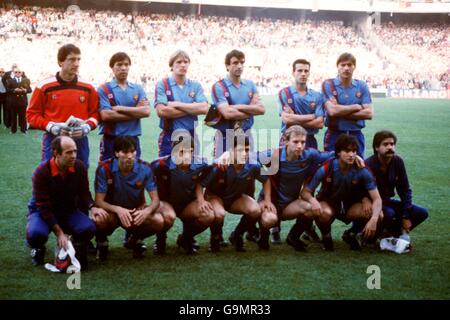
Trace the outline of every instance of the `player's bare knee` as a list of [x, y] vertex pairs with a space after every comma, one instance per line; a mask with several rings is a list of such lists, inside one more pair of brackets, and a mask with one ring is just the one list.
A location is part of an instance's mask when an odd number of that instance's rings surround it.
[[203, 213], [199, 215], [197, 219], [197, 223], [204, 226], [209, 226], [214, 222], [215, 218], [215, 217], [214, 213], [210, 212], [203, 212]]
[[268, 214], [267, 212], [262, 214], [261, 219], [260, 221], [263, 228], [268, 229], [269, 229], [275, 226], [278, 220], [277, 216], [275, 214], [269, 213]]
[[153, 230], [155, 230], [159, 231], [163, 229], [164, 228], [165, 220], [162, 214], [158, 213], [156, 213], [152, 215], [145, 221], [148, 225], [150, 225]]
[[319, 217], [319, 214], [314, 212], [314, 211], [310, 209], [306, 211], [303, 215], [305, 217], [309, 219], [314, 219]]
[[110, 216], [107, 217], [102, 219], [99, 219], [94, 222], [96, 227], [97, 232], [104, 233], [108, 233], [112, 230], [116, 229], [117, 227], [112, 220]]
[[261, 216], [261, 210], [258, 204], [255, 204], [251, 206], [247, 212], [248, 216], [252, 218], [253, 219], [259, 219]]
[[215, 218], [215, 222], [223, 222], [225, 217], [225, 210], [223, 208], [215, 210], [214, 214]]
[[168, 210], [163, 213], [164, 223], [167, 226], [172, 226], [174, 223], [176, 219], [176, 215], [174, 211], [172, 210]]

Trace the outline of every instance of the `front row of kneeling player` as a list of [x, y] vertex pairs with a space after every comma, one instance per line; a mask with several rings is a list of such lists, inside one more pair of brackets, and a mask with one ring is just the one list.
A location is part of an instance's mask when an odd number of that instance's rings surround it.
[[[305, 251], [306, 244], [300, 239], [303, 232], [309, 230], [314, 220], [322, 234], [323, 247], [332, 252], [331, 225], [336, 217], [346, 223], [353, 222], [352, 227], [344, 233], [343, 238], [354, 250], [360, 249], [359, 233], [365, 241], [376, 241], [384, 231], [396, 236], [407, 233], [427, 218], [427, 210], [412, 204], [412, 195], [402, 159], [395, 154], [396, 136], [388, 131], [379, 131], [374, 138], [374, 155], [365, 161], [357, 156], [357, 141], [351, 135], [342, 135], [336, 143], [335, 152], [320, 152], [314, 149], [305, 149], [306, 131], [297, 124], [286, 130], [284, 147], [250, 155], [249, 139], [236, 134], [232, 149], [211, 166], [195, 154], [193, 142], [189, 135], [180, 134], [173, 144], [172, 154], [149, 163], [136, 158], [135, 141], [129, 137], [117, 137], [114, 143], [115, 157], [101, 163], [97, 169], [95, 180], [95, 202], [91, 197], [86, 169], [76, 158], [76, 145], [70, 137], [57, 137], [52, 144], [54, 157], [37, 168], [33, 175], [33, 196], [30, 202], [27, 229], [27, 240], [32, 250], [33, 264], [44, 264], [45, 246], [50, 230], [56, 234], [58, 247], [67, 247], [67, 234], [71, 234], [77, 256], [83, 269], [87, 269], [87, 244], [95, 234], [97, 242], [97, 258], [106, 261], [109, 249], [107, 237], [118, 227], [123, 227], [131, 234], [128, 244], [136, 258], [142, 257], [146, 249], [143, 239], [156, 234], [153, 250], [155, 254], [165, 254], [167, 233], [178, 216], [183, 223], [183, 230], [177, 239], [177, 245], [192, 255], [199, 249], [194, 237], [209, 228], [211, 233], [209, 248], [210, 252], [218, 252], [224, 243], [222, 229], [226, 212], [243, 215], [229, 239], [237, 251], [245, 251], [243, 236], [258, 221], [260, 229], [257, 244], [261, 250], [269, 250], [269, 229], [282, 220], [296, 219], [285, 241], [298, 251]], [[262, 189], [256, 201], [254, 197], [254, 180], [262, 182]], [[146, 205], [145, 190], [149, 193], [151, 203]], [[391, 199], [395, 194], [394, 188], [400, 197], [400, 201]], [[320, 193], [314, 198], [314, 192], [321, 183]], [[87, 214], [91, 208], [91, 220]]]

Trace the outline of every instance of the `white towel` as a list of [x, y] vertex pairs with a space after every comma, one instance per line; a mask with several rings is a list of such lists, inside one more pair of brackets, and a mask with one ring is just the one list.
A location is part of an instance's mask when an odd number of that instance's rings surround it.
[[388, 250], [399, 254], [406, 253], [411, 251], [411, 246], [410, 242], [400, 238], [388, 237], [390, 238], [385, 238], [380, 241], [380, 249], [383, 250]]
[[70, 259], [70, 264], [67, 268], [66, 270], [61, 270], [59, 269], [54, 265], [48, 263], [44, 266], [48, 271], [55, 272], [61, 272], [66, 271], [66, 273], [73, 273], [80, 272], [81, 268], [80, 264], [76, 257], [75, 256], [75, 250], [73, 246], [71, 241], [70, 240], [68, 241], [67, 250], [66, 249], [57, 247], [55, 251], [55, 259], [56, 257], [61, 260]]

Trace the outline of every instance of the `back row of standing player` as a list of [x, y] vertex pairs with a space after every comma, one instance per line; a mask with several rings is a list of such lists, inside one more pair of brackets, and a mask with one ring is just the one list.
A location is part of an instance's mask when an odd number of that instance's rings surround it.
[[[112, 80], [100, 86], [97, 91], [88, 83], [77, 77], [82, 53], [76, 46], [70, 44], [61, 47], [58, 53], [58, 63], [61, 69], [55, 76], [39, 82], [33, 92], [26, 116], [31, 128], [40, 129], [46, 132], [43, 139], [43, 161], [51, 158], [50, 144], [55, 135], [67, 134], [76, 139], [78, 148], [78, 157], [88, 168], [89, 164], [89, 148], [86, 137], [100, 122], [100, 132], [103, 136], [100, 147], [100, 161], [112, 157], [113, 137], [126, 135], [135, 137], [138, 147], [137, 153], [139, 158], [141, 152], [139, 137], [142, 133], [140, 119], [150, 116], [150, 104], [142, 87], [127, 80], [131, 59], [125, 52], [117, 53], [111, 57], [109, 65], [114, 75]], [[365, 144], [361, 130], [365, 125], [364, 121], [372, 118], [373, 114], [370, 92], [364, 81], [352, 79], [353, 72], [356, 66], [356, 59], [352, 54], [344, 53], [337, 59], [338, 77], [324, 81], [321, 93], [307, 87], [310, 70], [310, 63], [302, 58], [293, 62], [292, 71], [296, 83], [279, 91], [278, 97], [279, 113], [282, 119], [281, 133], [289, 126], [296, 124], [303, 126], [308, 132], [306, 147], [318, 148], [314, 135], [326, 124], [327, 128], [324, 140], [324, 151], [333, 151], [336, 139], [343, 133], [354, 135], [358, 141], [358, 154], [363, 157]], [[181, 50], [176, 52], [169, 58], [169, 65], [172, 75], [158, 82], [156, 86], [154, 106], [160, 121], [161, 133], [158, 140], [159, 157], [170, 154], [172, 133], [178, 129], [187, 130], [198, 141], [194, 131], [198, 115], [206, 114], [209, 109], [208, 101], [199, 82], [187, 78], [190, 59], [187, 53]], [[225, 65], [228, 73], [226, 77], [218, 81], [212, 88], [212, 100], [225, 120], [217, 130], [223, 140], [216, 137], [216, 156], [229, 148], [226, 144], [226, 129], [233, 129], [238, 125], [246, 132], [254, 126], [254, 116], [265, 114], [265, 109], [253, 81], [241, 78], [244, 69], [245, 59], [244, 53], [237, 50], [233, 50], [225, 56]], [[65, 131], [65, 122], [71, 115], [86, 122], [82, 128], [71, 132]]]

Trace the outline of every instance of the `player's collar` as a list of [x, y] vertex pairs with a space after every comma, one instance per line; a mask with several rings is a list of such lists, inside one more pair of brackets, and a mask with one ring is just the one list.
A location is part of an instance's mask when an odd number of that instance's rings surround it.
[[[50, 161], [50, 165], [51, 173], [52, 177], [54, 177], [60, 174], [60, 172], [55, 160], [55, 158], [52, 158]], [[68, 168], [69, 173], [70, 172], [75, 173], [75, 168], [76, 167], [72, 166]]]
[[[119, 87], [119, 85], [116, 79], [114, 77], [110, 82], [112, 88]], [[134, 86], [134, 84], [128, 81], [126, 82], [128, 87], [133, 88]]]
[[59, 83], [62, 84], [68, 85], [69, 84], [74, 84], [78, 82], [78, 78], [76, 74], [74, 78], [74, 79], [70, 80], [72, 81], [67, 81], [63, 80], [60, 76], [60, 72], [57, 72], [56, 74], [56, 78]]
[[[296, 86], [297, 85], [291, 85], [290, 88], [291, 89], [293, 94], [296, 93], [300, 95], [301, 95], [299, 91]], [[311, 90], [307, 85], [305, 92], [305, 96], [309, 94], [311, 91]]]
[[[111, 164], [111, 171], [114, 172], [120, 172], [119, 161], [117, 158], [114, 158]], [[132, 172], [134, 173], [138, 173], [139, 169], [138, 168], [138, 161], [136, 158], [133, 163], [133, 167]]]
[[[224, 79], [225, 83], [229, 86], [234, 85], [234, 84], [230, 78], [228, 74], [227, 74], [225, 78]], [[240, 78], [240, 85], [245, 85], [244, 79]]]
[[[172, 75], [168, 78], [168, 82], [171, 87], [172, 85], [173, 84], [179, 86], [175, 79], [173, 75]], [[184, 83], [180, 85], [184, 87], [186, 87], [188, 84], [189, 86], [190, 81], [186, 76]]]
[[[336, 80], [336, 84], [337, 86], [341, 86], [342, 85], [342, 81], [341, 81], [339, 76], [338, 76], [334, 79]], [[352, 78], [351, 85], [351, 86], [355, 86], [357, 85], [357, 81], [356, 80]]]

